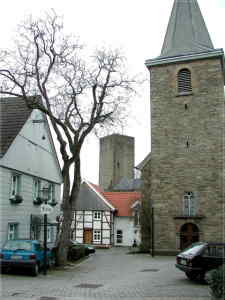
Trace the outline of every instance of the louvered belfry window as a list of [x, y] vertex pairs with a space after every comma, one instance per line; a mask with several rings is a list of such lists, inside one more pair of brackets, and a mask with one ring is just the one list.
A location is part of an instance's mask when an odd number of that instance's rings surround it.
[[186, 69], [181, 69], [178, 74], [178, 93], [188, 93], [192, 91], [191, 78], [191, 74], [190, 70]]

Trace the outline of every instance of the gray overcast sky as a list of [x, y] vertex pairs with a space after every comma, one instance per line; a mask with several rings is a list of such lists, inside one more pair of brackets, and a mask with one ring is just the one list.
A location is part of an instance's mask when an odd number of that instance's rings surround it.
[[[37, 15], [49, 9], [54, 8], [57, 14], [64, 16], [64, 21], [66, 30], [80, 36], [81, 41], [93, 49], [104, 45], [122, 49], [127, 58], [130, 71], [134, 73], [142, 73], [144, 77], [149, 78], [148, 72], [144, 65], [146, 59], [153, 58], [159, 55], [160, 53], [170, 14], [174, 0], [73, 0], [40, 0], [36, 1], [32, 0], [9, 0], [3, 2], [1, 6], [0, 28], [1, 44], [1, 48], [10, 44], [16, 26], [25, 16], [30, 14]], [[148, 83], [146, 83], [139, 92], [140, 95], [133, 100], [132, 111], [128, 127], [123, 133], [135, 137], [135, 161], [137, 165], [150, 151], [150, 100]], [[225, 48], [225, 0], [198, 0], [202, 13], [215, 48]], [[98, 182], [98, 140], [93, 137], [89, 137], [82, 154], [82, 177], [96, 183]]]

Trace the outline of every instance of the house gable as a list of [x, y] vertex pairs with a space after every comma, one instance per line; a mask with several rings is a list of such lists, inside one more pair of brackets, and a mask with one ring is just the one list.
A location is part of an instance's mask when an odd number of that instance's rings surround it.
[[95, 186], [88, 183], [89, 182], [84, 181], [81, 185], [80, 190], [77, 201], [76, 200], [75, 210], [100, 210], [105, 211], [114, 210], [114, 207], [109, 203], [107, 201], [94, 187]]
[[[2, 112], [2, 116], [6, 110], [6, 115], [10, 116], [8, 122], [5, 117], [1, 122], [1, 129], [3, 128], [7, 133], [3, 134], [3, 138], [1, 141], [1, 166], [48, 180], [57, 183], [61, 183], [62, 181], [61, 171], [54, 146], [46, 116], [41, 112], [37, 110], [30, 111], [23, 106], [22, 102], [18, 104], [21, 105], [23, 109], [19, 110], [22, 115], [23, 111], [26, 117], [22, 118], [18, 113], [14, 103], [18, 103], [18, 99], [12, 98], [14, 99], [7, 98], [7, 101], [1, 99], [1, 105]], [[18, 129], [14, 128], [18, 126]]]

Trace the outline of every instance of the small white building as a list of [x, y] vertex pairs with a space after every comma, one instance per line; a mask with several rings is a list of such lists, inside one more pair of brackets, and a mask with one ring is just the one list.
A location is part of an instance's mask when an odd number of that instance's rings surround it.
[[138, 245], [140, 241], [139, 214], [139, 208], [140, 192], [105, 192], [101, 190], [99, 186], [90, 183], [86, 181], [84, 181], [81, 186], [80, 192], [76, 203], [72, 225], [72, 234], [71, 238], [82, 243], [88, 243], [103, 247], [108, 247], [113, 245], [120, 246], [132, 246], [135, 240]]
[[62, 181], [61, 172], [50, 130], [46, 116], [38, 110], [32, 110], [27, 108], [23, 100], [15, 97], [9, 98], [0, 98], [0, 110], [1, 112], [0, 125], [1, 138], [0, 143], [0, 209], [1, 215], [0, 238], [0, 247], [7, 239], [26, 238], [31, 238], [42, 239], [43, 226], [42, 225], [42, 217], [40, 213], [40, 205], [43, 201], [41, 193], [43, 187], [48, 189], [48, 201], [55, 208], [48, 218], [48, 222], [53, 225], [48, 227], [48, 242], [53, 242], [56, 232], [56, 217], [59, 213], [60, 189]]
[[115, 231], [114, 240], [114, 246], [125, 246], [140, 245], [140, 224], [139, 220], [140, 208], [140, 199], [141, 195], [140, 192], [134, 191], [127, 192], [123, 191], [124, 192], [103, 192], [103, 194], [108, 201], [116, 208], [114, 216], [114, 233]]

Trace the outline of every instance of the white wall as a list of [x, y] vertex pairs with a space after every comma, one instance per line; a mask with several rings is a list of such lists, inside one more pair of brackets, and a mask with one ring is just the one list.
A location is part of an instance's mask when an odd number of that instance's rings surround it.
[[[116, 216], [114, 219], [114, 242], [116, 246], [132, 246], [135, 238], [138, 244], [139, 244], [140, 241], [139, 232], [134, 232], [138, 230], [134, 226], [134, 218], [132, 217], [120, 217]], [[123, 238], [122, 243], [117, 243], [117, 230], [122, 230], [123, 234]]]
[[[11, 182], [12, 170], [0, 167], [0, 208], [1, 220], [0, 226], [0, 247], [4, 243], [7, 238], [8, 223], [19, 223], [19, 238], [30, 238], [30, 214], [40, 214], [40, 206], [35, 206], [33, 203], [33, 176], [22, 174], [21, 177], [21, 195], [23, 198], [23, 202], [19, 204], [11, 204], [9, 199], [10, 197]], [[59, 203], [54, 207], [54, 211], [49, 216], [49, 221], [55, 222], [56, 217], [59, 213]], [[60, 185], [56, 184], [55, 189], [56, 201], [59, 202], [60, 200]]]
[[23, 127], [20, 132], [12, 143], [7, 152], [1, 160], [0, 163], [3, 166], [13, 169], [36, 176], [53, 182], [60, 183], [62, 180], [60, 172], [56, 158], [53, 146], [51, 143], [49, 132], [49, 128], [46, 122], [36, 123], [32, 122], [39, 120], [44, 120], [41, 112], [34, 110], [28, 120]]

